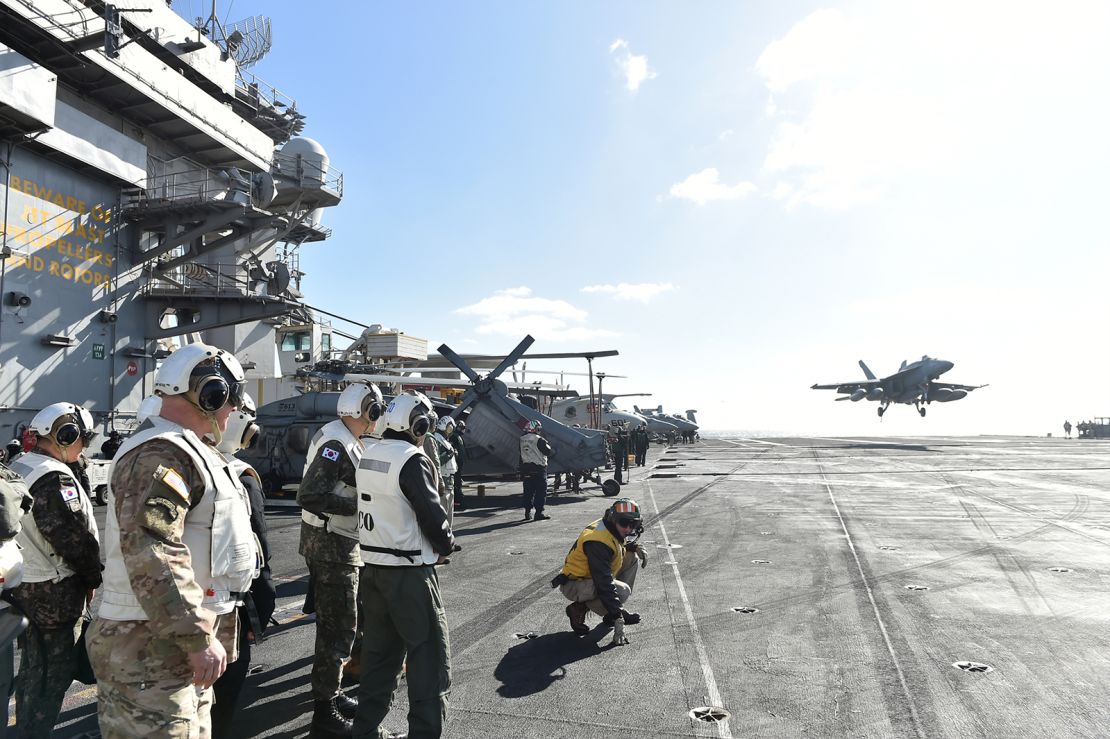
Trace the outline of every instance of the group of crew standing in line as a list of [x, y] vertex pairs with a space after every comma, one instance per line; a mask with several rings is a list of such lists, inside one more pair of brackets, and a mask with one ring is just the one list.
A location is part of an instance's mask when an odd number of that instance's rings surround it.
[[[244, 391], [244, 371], [234, 355], [212, 346], [190, 343], [167, 357], [155, 375], [155, 395], [144, 401], [135, 433], [117, 443], [110, 474], [104, 535], [95, 523], [82, 454], [95, 434], [90, 411], [71, 403], [54, 403], [31, 421], [34, 447], [0, 470], [0, 568], [5, 600], [30, 622], [19, 638], [21, 658], [17, 677], [11, 641], [0, 641], [0, 691], [15, 683], [17, 728], [20, 737], [50, 737], [66, 693], [85, 658], [96, 684], [99, 727], [104, 738], [230, 736], [236, 704], [249, 667], [251, 643], [262, 638], [275, 610], [276, 592], [270, 578], [262, 486], [256, 470], [234, 456], [257, 436], [254, 403]], [[403, 673], [409, 692], [408, 736], [441, 736], [451, 687], [449, 636], [437, 571], [459, 547], [452, 531], [453, 510], [462, 506], [460, 464], [465, 459], [462, 422], [437, 418], [429, 399], [417, 391], [396, 396], [387, 406], [376, 386], [355, 382], [339, 393], [336, 419], [320, 429], [311, 442], [296, 502], [303, 508], [299, 551], [306, 558], [314, 595], [317, 633], [311, 675], [313, 736], [389, 737], [381, 725]], [[593, 611], [606, 625], [639, 623], [640, 617], [623, 609], [646, 555], [635, 539], [642, 530], [639, 508], [632, 499], [620, 498], [578, 536], [553, 584], [571, 603], [565, 608], [574, 633], [587, 634], [586, 613]], [[533, 420], [520, 438], [526, 512], [543, 521], [547, 458], [553, 451]], [[344, 668], [354, 655], [359, 663], [357, 701], [340, 690]], [[0, 614], [0, 640], [13, 617]], [[97, 589], [101, 591], [96, 617], [89, 612]]]

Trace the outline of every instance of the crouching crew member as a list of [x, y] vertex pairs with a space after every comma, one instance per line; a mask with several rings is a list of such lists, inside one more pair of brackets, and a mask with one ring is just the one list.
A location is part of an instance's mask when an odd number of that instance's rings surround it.
[[35, 436], [35, 447], [13, 464], [12, 469], [26, 481], [34, 501], [31, 515], [25, 518], [17, 542], [24, 552], [23, 583], [11, 592], [10, 598], [31, 622], [19, 640], [21, 655], [16, 695], [17, 726], [20, 737], [50, 737], [76, 668], [82, 615], [102, 581], [98, 535], [87, 479], [80, 456], [95, 433], [91, 413], [71, 403], [55, 403], [41, 410], [29, 425]]
[[297, 494], [297, 502], [303, 509], [299, 552], [305, 557], [315, 590], [316, 638], [311, 684], [314, 707], [312, 730], [314, 736], [349, 736], [357, 703], [340, 691], [343, 667], [350, 660], [358, 631], [357, 596], [362, 560], [359, 553], [358, 502], [356, 487], [356, 469], [365, 447], [359, 436], [370, 433], [383, 411], [382, 395], [375, 386], [356, 381], [340, 392], [337, 407], [338, 419], [327, 424], [317, 432], [309, 447], [303, 479]]
[[383, 417], [385, 429], [381, 441], [368, 447], [358, 467], [360, 553], [365, 564], [360, 587], [360, 604], [364, 617], [362, 669], [354, 737], [386, 737], [380, 726], [389, 710], [403, 661], [407, 664], [409, 708], [408, 724], [411, 737], [440, 737], [446, 716], [451, 681], [448, 626], [434, 564], [446, 564], [454, 546], [454, 537], [439, 498], [435, 467], [422, 451], [423, 437], [431, 431], [431, 404], [422, 393], [399, 395], [389, 404]]
[[144, 737], [205, 737], [211, 734], [212, 685], [238, 655], [237, 608], [261, 566], [258, 546], [251, 528], [248, 502], [235, 472], [217, 450], [231, 414], [242, 402], [244, 373], [234, 356], [213, 346], [193, 343], [178, 349], [163, 362], [155, 377], [154, 391], [163, 398], [158, 415], [149, 416], [118, 450], [110, 475], [105, 540], [107, 555], [102, 602], [87, 639], [90, 659], [96, 674], [100, 730], [105, 739]]
[[623, 617], [624, 623], [629, 625], [639, 623], [640, 615], [626, 611], [623, 607], [631, 595], [637, 572], [637, 557], [641, 568], [647, 566], [646, 554], [638, 543], [630, 543], [627, 539], [642, 532], [641, 518], [638, 505], [630, 498], [619, 498], [605, 512], [603, 518], [592, 523], [584, 529], [568, 553], [561, 573], [552, 582], [571, 603], [565, 608], [573, 631], [581, 636], [590, 632], [586, 622], [587, 611], [592, 611], [603, 619], [605, 625], [612, 626], [616, 619]]
[[232, 725], [239, 697], [250, 665], [252, 641], [261, 640], [275, 608], [276, 591], [271, 578], [270, 557], [265, 516], [265, 499], [260, 476], [252, 466], [234, 456], [235, 452], [252, 447], [260, 428], [255, 424], [256, 406], [250, 395], [244, 393], [241, 406], [229, 417], [227, 428], [217, 449], [222, 453], [248, 496], [251, 528], [258, 540], [262, 560], [259, 574], [252, 582], [249, 592], [244, 595], [244, 604], [238, 608], [239, 632], [239, 658], [228, 664], [226, 670], [213, 686], [212, 732], [214, 739], [233, 738]]

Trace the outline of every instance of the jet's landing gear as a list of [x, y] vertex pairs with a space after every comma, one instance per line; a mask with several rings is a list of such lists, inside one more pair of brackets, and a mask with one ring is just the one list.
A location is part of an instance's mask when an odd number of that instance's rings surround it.
[[921, 417], [925, 417], [926, 415], [926, 408], [924, 407], [918, 407], [918, 411]]
[[886, 409], [886, 407], [884, 406], [880, 406], [877, 410], [878, 415], [881, 419]]

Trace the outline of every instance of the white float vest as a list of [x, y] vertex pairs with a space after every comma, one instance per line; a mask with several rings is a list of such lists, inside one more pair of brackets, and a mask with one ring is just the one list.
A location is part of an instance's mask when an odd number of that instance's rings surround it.
[[439, 557], [420, 528], [414, 510], [400, 489], [399, 478], [402, 467], [412, 456], [423, 455], [423, 449], [403, 440], [387, 439], [372, 445], [365, 452], [358, 466], [356, 474], [359, 497], [359, 539], [362, 559], [365, 564], [392, 566], [433, 565]]
[[[23, 558], [21, 550], [14, 538], [0, 545], [0, 590], [10, 590], [21, 584], [23, 572]], [[0, 610], [6, 609], [10, 605], [5, 601], [0, 601]]]
[[540, 452], [539, 447], [540, 434], [528, 433], [521, 437], [520, 447], [520, 451], [522, 463], [528, 463], [546, 467], [548, 463], [547, 457]]
[[[58, 582], [76, 573], [58, 553], [39, 530], [32, 514], [28, 514], [22, 518], [22, 529], [15, 540], [23, 551], [23, 582], [33, 583], [49, 581]], [[52, 472], [61, 474], [74, 481], [77, 495], [86, 518], [89, 531], [99, 540], [97, 525], [93, 517], [93, 506], [87, 492], [83, 490], [79, 480], [68, 466], [53, 457], [35, 452], [22, 455], [16, 462], [11, 465], [11, 469], [23, 477], [29, 489], [40, 479]]]
[[437, 431], [434, 435], [434, 439], [439, 446], [452, 450], [452, 453], [446, 461], [441, 463], [440, 470], [441, 474], [445, 477], [453, 475], [457, 472], [458, 466], [453, 446], [450, 443], [442, 434]]
[[[240, 481], [244, 474], [248, 474], [257, 480], [261, 486], [261, 478], [253, 466], [242, 460], [232, 455], [225, 455], [226, 459], [235, 479]], [[246, 499], [248, 510], [248, 514], [252, 512], [249, 495], [247, 495]]]
[[[353, 466], [357, 470], [363, 450], [363, 442], [353, 435], [340, 418], [320, 428], [310, 444], [306, 458], [305, 472], [317, 457], [321, 448], [330, 441], [338, 441], [344, 448]], [[358, 514], [346, 516], [329, 514], [326, 520], [306, 510], [302, 510], [302, 521], [317, 528], [324, 528], [328, 531], [358, 541]], [[332, 492], [338, 496], [357, 500], [357, 490], [339, 480]]]
[[[127, 439], [114, 457], [117, 462], [141, 444], [157, 439], [168, 442], [186, 452], [206, 484], [201, 499], [186, 515], [182, 540], [189, 550], [195, 580], [204, 593], [202, 607], [218, 615], [229, 613], [238, 605], [260, 568], [260, 550], [250, 525], [249, 501], [234, 469], [220, 453], [200, 440], [195, 433], [159, 416], [148, 418], [137, 432]], [[109, 479], [106, 544], [107, 557], [99, 616], [111, 620], [150, 620], [132, 590], [120, 547], [119, 523], [115, 513], [114, 493]]]

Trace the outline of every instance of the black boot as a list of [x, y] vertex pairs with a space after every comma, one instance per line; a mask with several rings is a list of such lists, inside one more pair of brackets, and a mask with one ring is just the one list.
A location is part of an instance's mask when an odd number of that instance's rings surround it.
[[310, 736], [314, 739], [331, 739], [335, 737], [352, 737], [352, 721], [341, 714], [336, 704], [336, 698], [325, 700], [315, 700]]
[[353, 720], [357, 711], [358, 705], [358, 701], [354, 698], [343, 693], [339, 692], [335, 698], [335, 703], [339, 713], [345, 718]]

